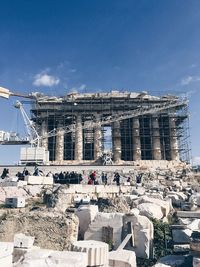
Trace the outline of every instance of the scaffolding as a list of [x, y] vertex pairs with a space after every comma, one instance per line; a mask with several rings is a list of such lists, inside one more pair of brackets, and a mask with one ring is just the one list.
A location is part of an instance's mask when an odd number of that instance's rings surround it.
[[[173, 106], [174, 100], [178, 101], [178, 97], [152, 97], [146, 98], [140, 95], [135, 98], [131, 98], [130, 94], [124, 93], [124, 96], [121, 92], [119, 97], [117, 94], [106, 97], [98, 94], [79, 96], [75, 98], [58, 98], [52, 101], [49, 99], [36, 99], [36, 100], [31, 110], [32, 118], [41, 134], [42, 134], [42, 123], [45, 122], [47, 126], [46, 132], [52, 132], [48, 138], [48, 149], [50, 153], [50, 161], [53, 162], [56, 160], [56, 143], [58, 138], [57, 131], [60, 127], [65, 131], [64, 136], [64, 140], [63, 157], [64, 161], [70, 161], [75, 160], [76, 132], [71, 128], [76, 127], [76, 118], [78, 113], [81, 117], [82, 129], [82, 134], [83, 160], [88, 161], [95, 161], [95, 155], [94, 151], [95, 143], [95, 127], [101, 127], [101, 151], [113, 150], [113, 134], [116, 130], [113, 122], [119, 121], [120, 128], [121, 154], [121, 161], [134, 161], [133, 153], [134, 147], [133, 133], [134, 129], [133, 124], [133, 113], [137, 112], [139, 121], [139, 125], [138, 129], [140, 138], [141, 150], [141, 160], [154, 160], [153, 153], [154, 150], [153, 143], [156, 138], [160, 140], [161, 160], [171, 160], [171, 144], [173, 139], [177, 139], [178, 144], [177, 148], [180, 160], [190, 162], [189, 118], [188, 115], [188, 105]], [[148, 110], [153, 105], [158, 108], [153, 113], [149, 113]], [[163, 110], [158, 106], [168, 105], [172, 103], [170, 108]], [[158, 126], [155, 126], [153, 121], [155, 116], [158, 118]], [[95, 116], [98, 115], [101, 121], [100, 126]], [[91, 123], [90, 127], [84, 127], [87, 122]], [[138, 111], [142, 108], [141, 114]], [[175, 123], [172, 125], [171, 121]]]

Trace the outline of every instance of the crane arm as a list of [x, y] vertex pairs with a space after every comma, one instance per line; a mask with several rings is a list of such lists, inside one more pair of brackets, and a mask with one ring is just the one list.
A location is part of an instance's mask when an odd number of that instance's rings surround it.
[[22, 103], [20, 101], [16, 101], [15, 107], [19, 109], [21, 112], [26, 128], [29, 138], [30, 143], [35, 145], [39, 146], [39, 140], [40, 138], [38, 133], [37, 132], [37, 131], [34, 126], [32, 121], [29, 118], [23, 107]]

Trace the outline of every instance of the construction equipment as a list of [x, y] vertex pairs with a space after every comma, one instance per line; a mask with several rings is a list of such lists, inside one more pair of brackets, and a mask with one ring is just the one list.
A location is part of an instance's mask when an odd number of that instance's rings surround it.
[[[31, 146], [31, 147], [21, 151], [21, 163], [33, 163], [48, 164], [48, 153], [41, 145], [43, 139], [52, 137], [58, 135], [61, 130], [65, 134], [74, 132], [86, 129], [92, 129], [97, 127], [101, 127], [105, 125], [109, 125], [114, 122], [136, 117], [144, 115], [153, 114], [170, 109], [177, 109], [180, 107], [187, 106], [187, 101], [184, 99], [175, 99], [159, 104], [153, 104], [147, 107], [141, 106], [133, 110], [126, 112], [121, 112], [113, 114], [103, 117], [100, 121], [96, 121], [88, 120], [78, 126], [75, 123], [67, 126], [51, 130], [53, 131], [48, 132], [42, 136], [38, 133], [34, 125], [33, 121], [31, 121], [25, 111], [21, 102], [17, 101], [15, 107], [19, 109], [22, 115], [25, 125], [27, 132], [27, 138]], [[26, 96], [20, 94], [12, 93], [7, 89], [0, 87], [0, 96], [5, 98], [9, 98], [9, 96], [17, 96], [23, 97], [34, 98], [33, 94]], [[112, 152], [106, 151], [102, 151], [103, 165], [112, 164]]]
[[20, 101], [16, 101], [15, 105], [15, 108], [19, 109], [22, 115], [27, 132], [28, 136], [27, 137], [31, 146], [32, 147], [25, 147], [21, 148], [20, 155], [20, 163], [23, 164], [34, 164], [47, 165], [49, 160], [49, 152], [44, 149], [46, 148], [41, 147], [40, 144], [40, 139], [41, 139], [34, 125], [33, 121], [30, 120], [26, 112], [23, 107], [22, 103]]
[[26, 98], [33, 98], [33, 96], [31, 95], [26, 95], [18, 93], [14, 93], [10, 91], [10, 90], [3, 87], [0, 87], [0, 97], [8, 99], [10, 96], [14, 96]]

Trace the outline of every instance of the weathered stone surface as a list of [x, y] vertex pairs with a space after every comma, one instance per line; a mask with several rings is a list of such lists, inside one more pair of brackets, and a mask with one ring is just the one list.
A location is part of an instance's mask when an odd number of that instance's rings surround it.
[[157, 263], [152, 267], [170, 267], [170, 265], [168, 265], [161, 263]]
[[174, 245], [173, 251], [176, 253], [189, 252], [190, 248], [190, 245], [188, 244], [176, 244], [178, 245]]
[[158, 262], [159, 263], [171, 266], [171, 267], [175, 267], [182, 266], [182, 265], [185, 261], [185, 257], [181, 255], [167, 255], [167, 256], [160, 258]]
[[172, 231], [173, 241], [176, 243], [184, 244], [185, 243], [190, 243], [190, 237], [192, 233], [192, 230], [188, 229], [173, 229]]
[[87, 267], [87, 254], [85, 253], [80, 252], [62, 251], [55, 251], [43, 249], [38, 249], [40, 250], [34, 250], [25, 254], [24, 258], [17, 264], [14, 266], [19, 267], [69, 267]]
[[91, 266], [103, 266], [107, 267], [108, 263], [108, 244], [101, 242], [92, 240], [89, 240], [85, 241], [75, 241], [72, 245], [72, 250], [74, 251], [81, 252], [85, 252], [87, 255], [88, 260], [87, 265], [88, 267]]
[[112, 267], [137, 267], [136, 261], [136, 257], [135, 252], [126, 250], [116, 250], [118, 251], [113, 251], [109, 252], [109, 266]]
[[44, 197], [44, 201], [48, 207], [54, 208], [56, 210], [64, 212], [70, 206], [72, 202], [72, 194], [69, 193], [70, 187], [67, 185], [63, 185], [61, 186], [55, 187], [53, 191], [47, 193]]
[[12, 257], [13, 247], [13, 243], [9, 242], [0, 242], [0, 266], [5, 267], [12, 267]]
[[109, 198], [105, 199], [102, 198], [98, 199], [98, 204], [100, 213], [101, 212], [115, 212], [124, 213], [129, 212], [130, 209], [128, 204], [125, 198], [117, 196], [118, 197], [112, 198], [114, 199]]
[[0, 187], [0, 203], [5, 203], [5, 199], [7, 198], [16, 197], [23, 197], [27, 198], [28, 196], [27, 192], [22, 188], [19, 188], [15, 186], [10, 186], [12, 187]]
[[158, 205], [154, 203], [141, 203], [143, 204], [139, 204], [138, 206], [139, 212], [140, 210], [140, 215], [143, 215], [148, 217], [149, 218], [154, 218], [159, 220], [160, 219], [163, 217], [163, 213], [161, 207]]
[[193, 267], [200, 267], [200, 258], [194, 257], [193, 258]]
[[94, 219], [89, 226], [88, 230], [85, 232], [84, 239], [87, 240], [92, 240], [103, 241], [102, 228], [106, 226], [107, 228], [108, 226], [113, 228], [113, 242], [111, 239], [111, 243], [112, 241], [115, 249], [116, 248], [121, 244], [121, 238], [123, 222], [123, 218], [124, 214], [120, 213], [106, 213], [98, 212]]
[[195, 205], [200, 206], [200, 193], [196, 193], [192, 195], [191, 196], [189, 200], [189, 202]]
[[170, 202], [166, 200], [166, 201], [159, 199], [154, 198], [146, 196], [141, 196], [143, 197], [139, 198], [138, 202], [139, 204], [144, 203], [152, 203], [160, 206], [163, 214], [163, 216], [168, 216], [169, 213], [171, 209], [171, 204]]
[[154, 231], [153, 224], [146, 216], [127, 214], [124, 217], [124, 227], [127, 223], [131, 222], [132, 224], [133, 229], [132, 229], [134, 236], [134, 250], [136, 254], [137, 257], [144, 258], [149, 258], [152, 256], [153, 244]]
[[82, 205], [81, 204], [75, 212], [75, 213], [79, 219], [79, 236], [82, 240], [84, 237], [84, 235], [88, 228], [90, 223], [92, 222], [98, 212], [98, 206], [94, 205]]
[[173, 206], [176, 207], [180, 207], [184, 202], [187, 198], [187, 197], [184, 193], [180, 192], [168, 192], [166, 197], [170, 199], [171, 199], [172, 203]]
[[29, 236], [27, 236], [21, 233], [17, 234], [15, 234], [14, 239], [14, 247], [23, 248], [31, 248], [33, 245], [35, 237]]
[[12, 214], [7, 214], [5, 219], [1, 220], [0, 227], [0, 241], [13, 242], [15, 233], [21, 233], [25, 234], [29, 236], [35, 236], [35, 245], [44, 248], [62, 250], [70, 247], [71, 243], [72, 242], [77, 239], [78, 233], [78, 218], [73, 214], [66, 214], [58, 212], [51, 210], [38, 210], [29, 212], [22, 213]]

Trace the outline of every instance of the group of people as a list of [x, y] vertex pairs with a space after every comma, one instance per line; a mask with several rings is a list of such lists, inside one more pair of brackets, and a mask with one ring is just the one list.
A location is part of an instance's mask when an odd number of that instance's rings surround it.
[[[98, 175], [96, 171], [92, 171], [87, 175], [75, 172], [76, 171], [68, 172], [62, 171], [58, 173], [52, 173], [50, 170], [45, 176], [44, 172], [37, 167], [36, 166], [32, 174], [34, 176], [43, 176], [52, 177], [54, 181], [54, 183], [65, 184], [82, 184], [80, 183], [91, 185], [95, 185], [102, 184], [107, 185], [108, 183], [108, 177], [106, 172], [102, 172], [100, 176]], [[23, 171], [21, 172], [17, 172], [16, 177], [20, 180], [24, 180], [25, 176], [31, 175], [31, 173], [25, 167]], [[119, 172], [115, 172], [112, 181], [112, 176], [110, 181], [109, 179], [109, 183], [115, 182], [118, 187], [121, 183], [121, 178]], [[1, 177], [3, 179], [7, 177], [9, 177], [9, 169], [4, 168]], [[140, 184], [142, 177], [142, 175], [138, 175], [136, 178], [136, 182]], [[131, 181], [130, 177], [128, 177], [127, 181], [128, 185]]]
[[73, 172], [75, 171], [69, 172], [62, 172], [62, 171], [59, 173], [52, 174], [50, 171], [47, 175], [48, 176], [52, 175], [53, 178], [55, 183], [64, 184], [80, 184], [82, 181], [83, 180], [82, 175], [81, 173]]

